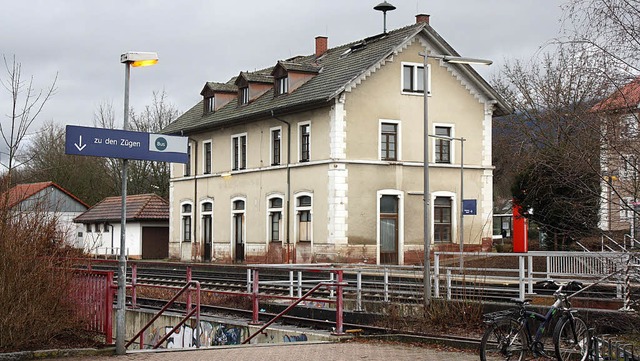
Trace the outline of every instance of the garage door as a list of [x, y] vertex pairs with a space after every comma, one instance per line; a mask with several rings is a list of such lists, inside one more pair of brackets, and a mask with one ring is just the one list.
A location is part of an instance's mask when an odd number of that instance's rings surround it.
[[166, 259], [169, 255], [169, 227], [142, 227], [142, 259]]

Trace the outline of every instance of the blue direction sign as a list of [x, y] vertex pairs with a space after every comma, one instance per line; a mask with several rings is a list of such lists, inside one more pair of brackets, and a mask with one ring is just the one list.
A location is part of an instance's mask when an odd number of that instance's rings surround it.
[[467, 199], [463, 200], [463, 215], [477, 215], [477, 200], [475, 199]]
[[72, 155], [91, 156], [128, 159], [171, 162], [180, 163], [187, 163], [189, 159], [188, 154], [188, 137], [171, 136], [141, 132], [108, 129], [67, 125], [66, 132], [65, 153]]

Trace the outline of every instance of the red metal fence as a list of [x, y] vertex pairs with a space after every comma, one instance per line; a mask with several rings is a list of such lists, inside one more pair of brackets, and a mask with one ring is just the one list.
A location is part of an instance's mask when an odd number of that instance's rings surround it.
[[85, 321], [88, 330], [104, 334], [106, 344], [112, 344], [113, 311], [114, 289], [113, 285], [114, 271], [77, 270], [74, 276], [73, 285], [70, 297], [76, 304], [76, 315]]

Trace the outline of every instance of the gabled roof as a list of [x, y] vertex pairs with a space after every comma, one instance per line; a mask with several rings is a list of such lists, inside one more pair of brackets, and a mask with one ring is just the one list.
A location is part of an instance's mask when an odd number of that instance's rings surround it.
[[598, 103], [590, 109], [595, 112], [606, 111], [623, 110], [637, 108], [640, 106], [640, 77], [638, 77], [633, 80], [614, 92], [614, 93], [604, 100]]
[[264, 73], [254, 72], [241, 72], [236, 80], [235, 84], [237, 85], [243, 80], [247, 82], [255, 82], [271, 84], [273, 83], [273, 77], [270, 75], [271, 71], [265, 71]]
[[[301, 72], [308, 73], [318, 73], [322, 69], [318, 65], [310, 64], [302, 64], [289, 61], [278, 61], [276, 67], [280, 66], [287, 71]], [[274, 71], [272, 71], [271, 75], [274, 75], [275, 69], [274, 67]]]
[[204, 93], [208, 91], [221, 92], [237, 92], [238, 90], [237, 86], [232, 83], [231, 84], [227, 83], [209, 82], [208, 81], [200, 94], [204, 96]]
[[[128, 195], [126, 198], [126, 217], [127, 221], [142, 221], [146, 220], [165, 221], [169, 221], [169, 202], [155, 194], [143, 194], [141, 195]], [[109, 222], [119, 223], [121, 219], [121, 206], [122, 196], [115, 196], [113, 197], [108, 197], [98, 203], [74, 219], [74, 223]]]
[[47, 182], [43, 182], [24, 184], [19, 184], [15, 186], [0, 197], [2, 197], [1, 201], [3, 202], [8, 195], [9, 208], [12, 208], [40, 192], [50, 187], [57, 189], [70, 197], [88, 209], [89, 206], [70, 192], [53, 182], [49, 181]]
[[[458, 56], [454, 49], [441, 38], [429, 24], [420, 22], [409, 26], [329, 49], [317, 59], [314, 54], [287, 59], [287, 63], [296, 64], [300, 68], [319, 68], [318, 74], [293, 92], [274, 97], [274, 89], [269, 90], [249, 104], [241, 106], [231, 102], [214, 112], [203, 115], [202, 101], [195, 105], [162, 131], [167, 134], [185, 133], [197, 131], [270, 117], [272, 111], [280, 114], [327, 105], [328, 102], [336, 97], [359, 78], [394, 54], [402, 50], [404, 45], [418, 35], [426, 37], [438, 54]], [[469, 78], [488, 99], [496, 100], [496, 108], [495, 115], [503, 115], [511, 112], [510, 107], [498, 93], [478, 74], [469, 65], [459, 64], [449, 64]], [[271, 74], [273, 67], [253, 72], [261, 76]]]

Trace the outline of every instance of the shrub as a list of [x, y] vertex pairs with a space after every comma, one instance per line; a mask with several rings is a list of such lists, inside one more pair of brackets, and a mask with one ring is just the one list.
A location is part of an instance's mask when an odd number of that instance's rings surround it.
[[68, 297], [71, 275], [70, 268], [66, 261], [61, 261], [66, 251], [62, 241], [63, 237], [57, 230], [57, 219], [46, 211], [46, 204], [36, 204], [28, 211], [18, 211], [10, 209], [8, 192], [4, 191], [0, 197], [0, 323], [2, 327], [0, 334], [0, 351], [12, 351], [32, 349], [42, 346], [56, 345], [56, 340], [64, 338], [82, 328], [80, 322], [73, 314], [73, 305]]

